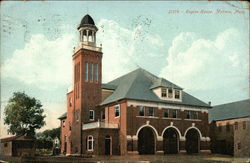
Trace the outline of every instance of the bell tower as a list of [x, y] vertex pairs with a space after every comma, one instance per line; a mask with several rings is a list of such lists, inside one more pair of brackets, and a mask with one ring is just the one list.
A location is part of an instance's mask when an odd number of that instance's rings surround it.
[[101, 47], [96, 47], [96, 33], [98, 29], [95, 25], [94, 21], [91, 16], [87, 14], [82, 19], [78, 27], [79, 35], [79, 42], [78, 46], [74, 48], [74, 53], [72, 57], [73, 61], [73, 69], [74, 73], [73, 80], [73, 109], [70, 114], [72, 114], [72, 119], [71, 140], [71, 154], [82, 154], [82, 144], [85, 143], [82, 139], [82, 128], [84, 124], [92, 122], [97, 121], [97, 117], [95, 115], [96, 106], [101, 103], [101, 94], [102, 72], [102, 51]]
[[92, 18], [88, 15], [89, 14], [85, 15], [77, 29], [78, 29], [78, 30], [80, 34], [79, 37], [80, 35], [80, 42], [81, 42], [86, 45], [96, 46], [96, 33], [98, 29], [97, 28], [95, 25], [95, 24]]

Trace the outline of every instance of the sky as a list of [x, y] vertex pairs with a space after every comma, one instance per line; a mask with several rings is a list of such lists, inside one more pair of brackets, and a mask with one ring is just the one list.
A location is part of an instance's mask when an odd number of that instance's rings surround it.
[[39, 131], [58, 127], [60, 122], [57, 118], [66, 111], [66, 96], [67, 88], [72, 84], [72, 61], [73, 47], [77, 45], [79, 36], [77, 27], [84, 15], [88, 14], [92, 16], [98, 29], [97, 36], [97, 45], [103, 47], [103, 75], [101, 80], [105, 83], [140, 67], [156, 75], [167, 79], [180, 86], [187, 92], [207, 103], [211, 101], [212, 105], [216, 105], [245, 99], [249, 98], [249, 10], [246, 2], [230, 1], [231, 2], [162, 1], [155, 2], [147, 1], [125, 1], [121, 2], [109, 1], [27, 1], [19, 2], [1, 1], [1, 47], [1, 122], [0, 137], [6, 136], [7, 126], [3, 125], [4, 109], [13, 92], [21, 91], [40, 100], [45, 111], [46, 117], [46, 125]]

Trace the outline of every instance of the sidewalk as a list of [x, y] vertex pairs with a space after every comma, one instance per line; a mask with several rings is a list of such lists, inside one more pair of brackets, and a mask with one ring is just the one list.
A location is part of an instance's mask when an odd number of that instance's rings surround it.
[[230, 156], [226, 155], [210, 154], [195, 154], [191, 155], [185, 154], [173, 154], [171, 155], [136, 155], [114, 156], [97, 156], [92, 158], [88, 158], [69, 156], [48, 156], [26, 157], [0, 157], [0, 160], [4, 160], [13, 163], [67, 163], [250, 163], [250, 157], [248, 158], [237, 158]]

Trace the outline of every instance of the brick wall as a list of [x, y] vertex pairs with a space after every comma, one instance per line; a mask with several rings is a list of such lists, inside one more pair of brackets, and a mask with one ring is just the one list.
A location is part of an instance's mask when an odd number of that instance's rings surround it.
[[[105, 153], [105, 137], [110, 135], [112, 144], [111, 151], [112, 151], [111, 154], [114, 155], [119, 155], [120, 153], [120, 148], [119, 133], [118, 129], [110, 129], [98, 128], [94, 128], [96, 129], [91, 129], [82, 131], [82, 142], [85, 142], [82, 144], [83, 154], [85, 155], [89, 155], [87, 154], [94, 155], [104, 155]], [[94, 150], [92, 151], [88, 151], [87, 146], [87, 139], [89, 135], [93, 136], [94, 140]]]
[[[249, 156], [250, 154], [250, 135], [249, 137], [250, 129], [250, 118], [236, 118], [238, 119], [233, 119], [217, 121], [210, 124], [210, 128], [211, 132], [210, 134], [211, 140], [211, 149], [213, 153], [219, 153], [232, 155], [237, 156]], [[243, 127], [243, 123], [245, 123], [246, 124], [244, 130]]]
[[[177, 118], [167, 118], [163, 117], [163, 108], [155, 108], [155, 116], [151, 117], [147, 116], [148, 112], [149, 107], [145, 107], [146, 111], [145, 114], [146, 116], [139, 116], [139, 106], [128, 106], [127, 109], [127, 135], [131, 136], [131, 140], [129, 140], [128, 144], [128, 149], [129, 149], [137, 150], [137, 141], [135, 141], [131, 142], [134, 136], [136, 136], [138, 131], [143, 125], [147, 126], [147, 124], [155, 128], [156, 132], [156, 137], [158, 137], [156, 144], [157, 144], [156, 149], [156, 150], [160, 152], [163, 150], [162, 141], [164, 132], [163, 132], [166, 127], [172, 126], [176, 128], [180, 131], [179, 139], [180, 140], [179, 145], [180, 150], [186, 149], [185, 148], [185, 142], [180, 137], [184, 137], [186, 135], [184, 135], [188, 128], [193, 127], [193, 123], [196, 128], [198, 128], [202, 135], [202, 137], [209, 137], [209, 133], [208, 116], [207, 112], [200, 112], [199, 110], [199, 120], [194, 120], [188, 119], [187, 121], [186, 117], [187, 111], [177, 110]], [[201, 141], [200, 144], [200, 148], [201, 150], [205, 149], [209, 149], [209, 141]], [[129, 146], [133, 143], [134, 147]]]
[[240, 121], [239, 120], [237, 130], [234, 126], [235, 129], [234, 134], [234, 156], [250, 156], [250, 120], [246, 120], [244, 121]]

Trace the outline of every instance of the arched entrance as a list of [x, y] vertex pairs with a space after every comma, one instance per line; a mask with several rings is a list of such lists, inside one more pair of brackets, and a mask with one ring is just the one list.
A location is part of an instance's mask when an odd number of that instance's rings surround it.
[[154, 154], [155, 152], [155, 134], [153, 130], [149, 127], [145, 127], [143, 128], [139, 131], [138, 138], [138, 150], [139, 154]]
[[196, 129], [192, 128], [193, 129], [189, 129], [186, 134], [185, 138], [186, 138], [185, 148], [186, 148], [187, 153], [191, 154], [192, 153], [198, 153], [200, 148], [199, 145], [200, 147], [200, 139], [198, 131]]
[[106, 137], [105, 135], [105, 155], [111, 155], [111, 149], [112, 145], [111, 142], [111, 138], [108, 134]]
[[175, 131], [177, 130], [173, 128], [170, 128], [166, 129], [166, 130], [163, 135], [163, 146], [164, 154], [174, 154], [178, 153], [179, 149], [178, 150], [179, 146], [179, 136], [177, 131]]

